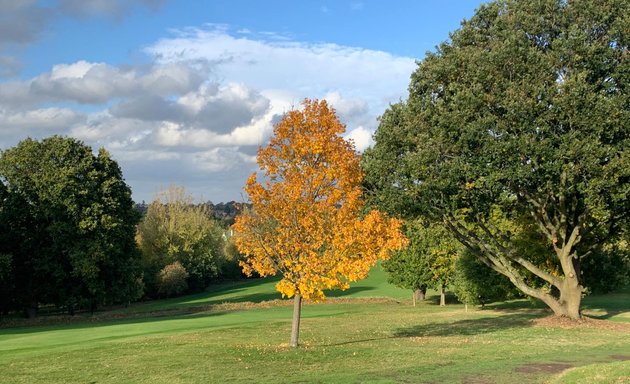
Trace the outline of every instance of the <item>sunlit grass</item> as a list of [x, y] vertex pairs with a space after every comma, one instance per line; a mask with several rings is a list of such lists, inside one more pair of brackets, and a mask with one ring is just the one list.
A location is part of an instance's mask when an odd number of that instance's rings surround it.
[[[386, 285], [382, 273], [378, 271], [339, 298], [323, 304], [308, 304], [304, 306], [300, 349], [288, 348], [292, 306], [276, 301], [254, 304], [249, 301], [272, 300], [274, 281], [261, 280], [215, 287], [203, 294], [130, 306], [118, 315], [136, 314], [128, 318], [32, 327], [0, 329], [0, 383], [187, 383], [316, 382], [339, 383], [367, 382], [386, 383], [487, 383], [598, 382], [625, 383], [624, 374], [630, 371], [630, 340], [630, 328], [593, 326], [564, 328], [532, 321], [546, 316], [545, 312], [524, 301], [512, 302], [507, 309], [497, 305], [492, 309], [465, 308], [460, 304], [439, 307], [431, 300], [412, 307], [409, 292]], [[610, 296], [587, 299], [588, 310], [616, 313], [612, 318], [622, 322], [630, 312], [630, 293], [623, 292]], [[201, 309], [169, 316], [156, 316], [153, 312], [188, 306]], [[385, 299], [365, 299], [371, 296]]]

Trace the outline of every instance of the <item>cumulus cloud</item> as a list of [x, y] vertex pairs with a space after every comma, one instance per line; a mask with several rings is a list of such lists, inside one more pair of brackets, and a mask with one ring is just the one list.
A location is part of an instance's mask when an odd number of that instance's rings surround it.
[[160, 40], [145, 50], [160, 62], [178, 62], [184, 60], [202, 59], [217, 63], [216, 69], [224, 78], [241, 82], [260, 90], [270, 90], [275, 89], [290, 90], [298, 97], [323, 97], [326, 93], [337, 91], [345, 97], [362, 99], [369, 103], [371, 107], [387, 105], [389, 101], [403, 96], [408, 84], [409, 77], [415, 66], [415, 59], [395, 56], [386, 52], [328, 44], [310, 44], [291, 41], [278, 41], [274, 39], [253, 39], [248, 36], [233, 36], [223, 27], [212, 26], [207, 29], [199, 29], [193, 28], [180, 31], [172, 38]]
[[[241, 188], [248, 174], [256, 170], [255, 157], [258, 148], [266, 143], [274, 126], [288, 110], [299, 108], [304, 97], [326, 99], [335, 109], [347, 128], [345, 136], [353, 141], [360, 152], [370, 145], [377, 118], [390, 102], [395, 102], [404, 95], [410, 74], [415, 66], [414, 60], [382, 52], [330, 44], [310, 44], [298, 42], [277, 35], [250, 31], [231, 32], [227, 26], [213, 26], [205, 29], [194, 28], [177, 32], [172, 38], [160, 40], [146, 49], [153, 61], [149, 65], [123, 66], [83, 61], [54, 65], [51, 70], [29, 79], [0, 82], [0, 147], [12, 145], [27, 136], [40, 137], [58, 133], [76, 137], [95, 147], [105, 146], [120, 163], [137, 200], [148, 200], [159, 188], [173, 183], [185, 185], [193, 193], [216, 201], [241, 199]], [[75, 7], [76, 12], [89, 12], [82, 2], [64, 1], [62, 7]], [[110, 13], [100, 1], [84, 3], [101, 13]]]
[[368, 148], [373, 142], [372, 137], [373, 132], [361, 126], [346, 133], [345, 138], [351, 140], [354, 144], [356, 150], [361, 152]]
[[94, 63], [82, 61], [69, 64], [60, 64], [53, 66], [52, 70], [29, 80], [5, 82], [0, 89], [0, 104], [17, 106], [34, 105], [44, 102], [53, 102], [68, 101], [83, 104], [103, 104], [115, 98], [152, 95], [165, 97], [184, 93], [196, 90], [206, 79], [208, 75], [208, 69], [198, 61], [194, 63], [184, 62], [153, 66], [148, 68], [138, 67], [117, 67], [102, 63]]
[[0, 111], [0, 135], [8, 138], [15, 137], [37, 136], [54, 134], [69, 127], [84, 121], [86, 117], [82, 114], [69, 109], [61, 108], [44, 108], [18, 112]]
[[204, 29], [193, 28], [177, 31], [172, 38], [162, 39], [145, 49], [159, 63], [175, 63], [185, 60], [205, 60], [214, 63], [215, 71], [225, 78], [245, 84], [257, 90], [269, 100], [270, 108], [277, 112], [276, 118], [291, 109], [300, 107], [300, 102], [305, 98], [326, 99], [336, 110], [340, 118], [347, 126], [347, 137], [353, 139], [358, 150], [363, 150], [373, 143], [371, 137], [377, 125], [377, 118], [390, 104], [404, 97], [410, 76], [416, 65], [413, 58], [395, 56], [385, 52], [328, 44], [311, 44], [262, 36], [249, 30], [245, 33], [231, 33], [227, 26], [211, 25]]

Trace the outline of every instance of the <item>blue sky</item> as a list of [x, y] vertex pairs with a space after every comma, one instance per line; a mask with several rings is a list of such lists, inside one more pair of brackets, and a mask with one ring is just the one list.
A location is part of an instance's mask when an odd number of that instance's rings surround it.
[[10, 147], [26, 137], [40, 138], [55, 134], [75, 136], [91, 146], [108, 148], [120, 165], [137, 201], [149, 201], [156, 192], [172, 183], [182, 185], [199, 200], [246, 200], [241, 191], [247, 175], [256, 170], [255, 151], [269, 139], [274, 122], [306, 97], [329, 100], [347, 127], [346, 136], [361, 150], [370, 145], [377, 118], [389, 104], [405, 97], [410, 75], [427, 50], [432, 50], [476, 10], [481, 1], [456, 0], [432, 1], [276, 1], [46, 0], [0, 0], [0, 148]]

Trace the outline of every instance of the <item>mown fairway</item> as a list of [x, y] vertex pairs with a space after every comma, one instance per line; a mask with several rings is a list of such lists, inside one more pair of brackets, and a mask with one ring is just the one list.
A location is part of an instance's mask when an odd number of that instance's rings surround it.
[[413, 308], [406, 292], [387, 285], [381, 270], [375, 270], [370, 278], [357, 284], [349, 291], [325, 304], [307, 304], [303, 311], [301, 348], [294, 350], [287, 347], [292, 307], [283, 302], [249, 303], [276, 299], [272, 281], [255, 281], [218, 287], [204, 294], [132, 306], [126, 309], [101, 313], [94, 319], [73, 320], [65, 324], [0, 329], [0, 381], [8, 383], [156, 383], [287, 382], [472, 383], [630, 383], [630, 291], [586, 299], [586, 307], [592, 316], [609, 319], [609, 323], [591, 321], [585, 326], [575, 327], [545, 320], [546, 312], [523, 301], [501, 304], [482, 310], [470, 309], [467, 313], [459, 303], [440, 308], [431, 300]]

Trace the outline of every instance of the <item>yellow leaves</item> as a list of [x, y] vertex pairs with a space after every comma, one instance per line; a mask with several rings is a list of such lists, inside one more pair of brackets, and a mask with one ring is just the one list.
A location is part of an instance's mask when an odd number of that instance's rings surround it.
[[291, 111], [274, 127], [274, 134], [268, 146], [258, 152], [258, 162], [264, 172], [266, 181], [263, 186], [254, 175], [250, 176], [245, 188], [254, 209], [237, 217], [234, 227], [236, 232], [235, 243], [239, 250], [247, 256], [244, 266], [245, 273], [255, 271], [264, 276], [278, 271], [284, 276], [275, 288], [285, 296], [290, 297], [298, 293], [307, 299], [321, 300], [325, 298], [323, 289], [348, 288], [347, 282], [366, 277], [369, 270], [378, 260], [387, 258], [390, 251], [399, 249], [407, 243], [401, 232], [401, 223], [374, 210], [360, 220], [360, 213], [363, 206], [361, 186], [363, 175], [359, 163], [359, 158], [352, 145], [340, 136], [346, 129], [338, 120], [333, 109], [324, 102], [305, 100], [303, 111]]

